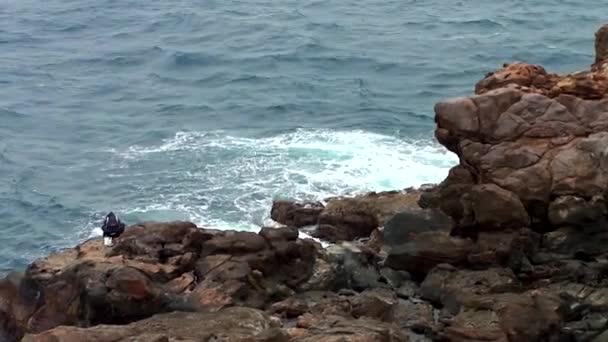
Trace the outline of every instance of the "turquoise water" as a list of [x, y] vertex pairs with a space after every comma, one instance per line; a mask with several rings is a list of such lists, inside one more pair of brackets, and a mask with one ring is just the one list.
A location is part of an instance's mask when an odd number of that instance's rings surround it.
[[540, 63], [555, 71], [573, 71], [592, 63], [593, 33], [600, 24], [608, 1], [397, 1], [227, 0], [183, 1], [0, 0], [0, 244], [0, 272], [23, 266], [32, 259], [98, 234], [101, 218], [109, 209], [118, 212], [128, 224], [145, 219], [190, 219], [203, 226], [254, 230], [266, 221], [273, 197], [319, 199], [330, 195], [399, 188], [440, 181], [457, 160], [433, 141], [433, 104], [441, 98], [469, 94], [479, 77], [506, 61], [517, 60]]

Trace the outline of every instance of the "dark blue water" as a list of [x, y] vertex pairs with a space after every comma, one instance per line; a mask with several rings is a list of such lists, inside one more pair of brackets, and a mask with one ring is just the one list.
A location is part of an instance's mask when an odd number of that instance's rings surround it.
[[432, 141], [432, 105], [441, 98], [471, 93], [475, 80], [505, 61], [518, 60], [540, 63], [555, 71], [574, 71], [592, 62], [593, 33], [601, 23], [608, 1], [456, 1], [434, 0], [419, 1], [205, 0], [107, 0], [0, 0], [0, 257], [0, 273], [24, 265], [36, 257], [94, 235], [105, 211], [115, 210], [129, 223], [146, 219], [190, 219], [202, 225], [224, 228], [255, 229], [265, 221], [273, 197], [312, 199], [342, 193], [399, 188], [442, 180], [455, 159]]

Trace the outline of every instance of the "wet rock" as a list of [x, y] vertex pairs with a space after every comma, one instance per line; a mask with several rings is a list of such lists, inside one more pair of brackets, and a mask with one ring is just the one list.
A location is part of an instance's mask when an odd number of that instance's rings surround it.
[[264, 238], [270, 243], [277, 241], [293, 241], [297, 240], [299, 234], [297, 229], [291, 227], [275, 228], [264, 227], [260, 232], [260, 236]]
[[289, 201], [274, 201], [271, 210], [271, 218], [275, 221], [288, 226], [298, 228], [307, 226], [316, 225], [319, 217], [324, 208], [323, 204], [316, 202], [311, 202], [301, 203]]

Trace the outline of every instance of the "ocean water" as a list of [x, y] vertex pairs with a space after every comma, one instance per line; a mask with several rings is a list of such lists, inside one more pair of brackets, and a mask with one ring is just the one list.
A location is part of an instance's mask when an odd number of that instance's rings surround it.
[[608, 0], [522, 1], [369, 0], [365, 1], [271, 0], [140, 0], [0, 0], [0, 273], [22, 267], [35, 258], [96, 235], [104, 213], [114, 209], [125, 221], [187, 219], [208, 227], [255, 230], [267, 220], [272, 198], [320, 199], [331, 195], [395, 189], [441, 181], [457, 158], [434, 142], [433, 104], [443, 98], [469, 94], [478, 78], [506, 61], [519, 60], [542, 64], [554, 71], [574, 71], [590, 64], [593, 57], [593, 33], [600, 25]]

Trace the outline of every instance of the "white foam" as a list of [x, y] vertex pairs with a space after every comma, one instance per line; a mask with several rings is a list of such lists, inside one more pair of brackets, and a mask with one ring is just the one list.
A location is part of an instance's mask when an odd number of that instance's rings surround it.
[[[149, 203], [135, 207], [122, 208], [123, 212], [136, 217], [148, 217], [156, 213], [173, 212], [202, 226], [224, 229], [237, 229], [257, 231], [267, 218], [273, 198], [277, 197], [304, 200], [321, 200], [329, 196], [354, 194], [363, 192], [391, 190], [438, 182], [445, 178], [450, 167], [457, 163], [457, 158], [433, 141], [410, 140], [357, 130], [352, 131], [309, 130], [301, 129], [290, 133], [259, 139], [229, 136], [220, 132], [178, 132], [173, 138], [165, 140], [156, 146], [132, 146], [122, 151], [112, 151], [122, 161], [120, 166], [108, 171], [114, 177], [126, 177], [130, 172], [144, 178], [148, 175], [173, 177], [180, 176], [179, 180], [167, 187]], [[162, 161], [170, 158], [173, 164], [179, 164], [179, 175], [172, 171], [138, 169], [138, 163], [154, 160]], [[144, 183], [139, 185], [145, 193], [156, 193], [160, 191], [152, 185]]]

